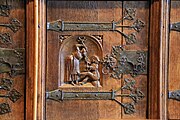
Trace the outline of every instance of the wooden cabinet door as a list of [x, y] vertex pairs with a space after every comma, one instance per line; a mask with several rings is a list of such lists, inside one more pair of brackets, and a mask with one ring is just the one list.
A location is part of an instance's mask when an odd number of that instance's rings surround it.
[[180, 101], [179, 103], [180, 97], [179, 99], [180, 93], [180, 81], [179, 83], [180, 77], [180, 70], [179, 72], [180, 66], [180, 60], [179, 62], [180, 57], [179, 52], [178, 52], [180, 48], [179, 49], [180, 41], [179, 43], [180, 32], [179, 34], [180, 28], [180, 23], [179, 25], [180, 20], [179, 16], [180, 8], [180, 2], [176, 0], [175, 1], [171, 1], [170, 18], [171, 28], [169, 42], [169, 62], [168, 83], [169, 98], [171, 98], [168, 101], [168, 118], [171, 119], [180, 119], [180, 112], [179, 114], [180, 108]]
[[86, 120], [109, 119], [134, 119], [146, 119], [148, 112], [148, 94], [150, 75], [153, 74], [151, 69], [149, 69], [149, 64], [152, 63], [149, 59], [149, 55], [151, 55], [149, 48], [151, 40], [149, 39], [150, 19], [150, 7], [151, 3], [148, 1], [65, 1], [47, 0], [47, 25], [46, 54], [45, 83], [46, 98], [45, 103], [45, 116], [46, 120]]
[[0, 1], [0, 119], [3, 120], [23, 120], [25, 116], [25, 93], [25, 40], [25, 1], [23, 0], [14, 1], [10, 0], [4, 0]]

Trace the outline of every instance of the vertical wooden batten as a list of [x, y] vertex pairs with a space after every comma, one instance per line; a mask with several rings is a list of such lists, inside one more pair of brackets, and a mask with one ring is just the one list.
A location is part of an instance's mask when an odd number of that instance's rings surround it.
[[160, 42], [160, 74], [160, 119], [165, 120], [167, 119], [167, 102], [168, 96], [167, 98], [168, 92], [168, 74], [169, 52], [169, 23], [170, 5], [170, 0], [161, 0], [161, 25]]
[[37, 88], [38, 86], [37, 95], [38, 95], [37, 102], [38, 103], [37, 108], [37, 120], [45, 120], [45, 81], [46, 65], [46, 0], [38, 0], [38, 41], [38, 49], [39, 53], [38, 58], [38, 83]]
[[35, 24], [34, 17], [35, 12], [34, 5], [34, 0], [27, 0], [26, 3], [26, 108], [25, 119], [28, 120], [33, 120], [34, 108], [33, 110], [34, 104], [34, 87], [35, 73], [35, 48]]
[[39, 78], [38, 80], [39, 74], [39, 65], [38, 67], [39, 63], [39, 57], [38, 59], [39, 53], [39, 48], [38, 44], [39, 46], [38, 31], [38, 0], [35, 0], [34, 5], [34, 11], [35, 9], [34, 14], [35, 17], [34, 18], [35, 23], [34, 21], [35, 25], [35, 39], [34, 37], [35, 41], [35, 54], [34, 52], [35, 56], [35, 70], [34, 85], [34, 103], [33, 112], [34, 110], [33, 116], [33, 120], [37, 120], [37, 100], [38, 96], [37, 94], [38, 88], [38, 84]]
[[150, 119], [160, 119], [160, 82], [160, 61], [160, 27], [161, 13], [160, 15], [161, 10], [161, 8], [160, 10], [161, 5], [159, 0], [151, 0], [150, 13], [150, 21], [149, 46], [149, 74], [148, 97], [148, 112], [147, 117]]

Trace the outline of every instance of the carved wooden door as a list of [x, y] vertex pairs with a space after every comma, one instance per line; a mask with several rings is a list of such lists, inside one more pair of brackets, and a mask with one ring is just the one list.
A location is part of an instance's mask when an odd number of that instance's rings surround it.
[[47, 0], [47, 50], [46, 85], [46, 110], [45, 114], [46, 120], [91, 120], [102, 119], [147, 118], [147, 105], [148, 75], [149, 69], [148, 71], [149, 33], [149, 1], [69, 1], [61, 1]]
[[25, 60], [25, 4], [24, 0], [13, 1], [11, 0], [4, 0], [0, 1], [0, 119], [3, 120], [23, 120], [25, 116], [25, 93]]

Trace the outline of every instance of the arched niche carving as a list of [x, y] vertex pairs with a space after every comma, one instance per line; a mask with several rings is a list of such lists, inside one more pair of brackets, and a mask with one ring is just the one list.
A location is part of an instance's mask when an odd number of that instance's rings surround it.
[[[59, 72], [58, 81], [58, 85], [61, 87], [72, 87], [76, 86], [91, 87], [96, 86], [94, 87], [99, 87], [101, 86], [103, 81], [102, 72], [102, 66], [101, 61], [103, 58], [102, 39], [100, 40], [95, 37], [96, 36], [79, 35], [75, 35], [77, 36], [72, 36], [68, 37], [62, 41], [59, 51], [59, 62], [58, 69], [59, 67], [58, 74]], [[73, 64], [74, 66], [73, 67], [79, 65], [79, 71], [78, 76], [80, 76], [81, 80], [76, 84], [72, 84], [72, 80], [71, 79], [66, 76], [68, 75], [69, 77], [69, 72], [66, 71], [70, 71], [69, 68], [72, 68], [72, 63], [66, 61], [69, 61], [69, 59], [73, 60]], [[91, 73], [92, 72], [94, 76], [98, 75], [93, 73], [95, 73], [99, 72], [99, 80], [98, 84], [95, 78], [90, 81], [88, 80], [84, 82], [84, 80], [82, 80], [83, 73], [85, 73], [85, 69]], [[75, 59], [74, 54], [77, 48], [78, 48], [80, 53], [82, 56], [82, 58], [78, 60], [74, 60]], [[89, 70], [87, 66], [95, 66], [93, 65], [98, 66], [96, 72]], [[84, 54], [83, 50], [86, 50], [88, 60], [82, 55]], [[98, 65], [93, 64], [95, 59], [99, 59], [98, 61]], [[76, 65], [74, 65], [75, 62]], [[77, 65], [76, 63], [77, 61]]]

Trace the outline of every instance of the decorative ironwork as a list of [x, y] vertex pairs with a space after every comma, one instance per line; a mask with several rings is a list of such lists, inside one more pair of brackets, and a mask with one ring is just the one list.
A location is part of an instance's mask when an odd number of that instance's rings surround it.
[[11, 89], [13, 82], [12, 80], [4, 78], [1, 78], [1, 79], [0, 83], [1, 81], [0, 85], [0, 89], [6, 90], [9, 91]]
[[132, 33], [129, 35], [126, 34], [118, 29], [119, 28], [125, 28], [132, 29], [137, 32], [140, 32], [141, 30], [145, 25], [145, 23], [143, 21], [136, 19], [134, 23], [131, 25], [120, 25], [124, 20], [128, 20], [133, 21], [135, 18], [135, 14], [136, 10], [132, 9], [125, 9], [125, 16], [120, 20], [116, 22], [114, 21], [107, 23], [101, 23], [83, 22], [69, 22], [58, 20], [59, 21], [49, 22], [47, 24], [47, 29], [50, 30], [59, 32], [68, 31], [115, 31], [119, 33], [124, 37], [125, 37], [126, 43], [127, 44], [132, 44], [136, 42], [136, 37], [134, 33]]
[[8, 103], [1, 103], [0, 106], [0, 115], [7, 114], [5, 113], [10, 113], [11, 111], [11, 109]]
[[6, 5], [0, 5], [0, 16], [7, 17], [9, 17], [10, 13], [11, 6], [7, 4], [9, 3], [6, 1]]
[[[47, 92], [46, 93], [46, 99], [49, 99], [61, 102], [61, 101], [66, 100], [112, 100], [116, 102], [124, 108], [125, 115], [126, 114], [131, 114], [135, 112], [135, 105], [136, 103], [144, 98], [144, 96], [143, 92], [139, 90], [139, 89], [135, 87], [135, 80], [127, 79], [125, 79], [124, 85], [120, 88], [117, 90], [113, 90], [109, 92], [69, 92], [58, 89], [53, 91]], [[129, 103], [124, 103], [118, 100], [119, 97], [128, 98], [130, 98], [132, 101]], [[127, 94], [121, 94], [117, 93], [124, 90], [131, 92]]]
[[12, 41], [11, 37], [9, 33], [5, 33], [1, 34], [0, 32], [0, 38], [1, 42], [7, 44], [12, 43]]
[[8, 23], [1, 23], [0, 26], [9, 28], [10, 29], [15, 33], [16, 32], [22, 27], [22, 24], [19, 22], [21, 21], [19, 21], [15, 18], [14, 18]]
[[113, 46], [112, 49], [111, 54], [106, 55], [104, 58], [102, 62], [103, 66], [104, 66], [102, 70], [103, 74], [110, 74], [110, 76], [116, 79], [118, 79], [122, 78], [122, 75], [125, 74], [131, 74], [133, 77], [140, 74], [146, 74], [147, 70], [147, 52], [143, 51], [125, 51], [122, 46]]
[[172, 91], [168, 93], [168, 98], [171, 99], [175, 100], [180, 101], [180, 90], [175, 90], [177, 91]]
[[170, 29], [174, 31], [180, 32], [180, 22], [176, 22], [178, 23], [174, 23], [170, 25]]
[[[20, 99], [22, 95], [21, 96], [20, 91], [19, 93], [16, 89], [12, 88], [13, 82], [14, 81], [9, 79], [3, 78], [1, 78], [0, 89], [8, 91], [6, 94], [0, 94], [0, 98], [6, 98], [13, 102], [14, 103], [19, 99]], [[10, 107], [8, 103], [1, 103], [0, 106], [0, 115], [5, 114], [11, 112], [11, 111]]]
[[8, 97], [12, 102], [16, 102], [19, 98], [20, 100], [21, 95], [22, 96], [17, 90], [14, 89], [10, 91]]
[[20, 100], [21, 95], [22, 96], [17, 90], [14, 89], [12, 90], [7, 94], [3, 95], [0, 94], [0, 98], [9, 98], [12, 102], [16, 102], [19, 98]]
[[0, 73], [8, 73], [12, 76], [18, 75], [20, 74], [24, 74], [25, 70], [24, 68], [25, 64], [24, 66], [25, 56], [25, 50], [23, 49], [8, 49], [0, 48]]

